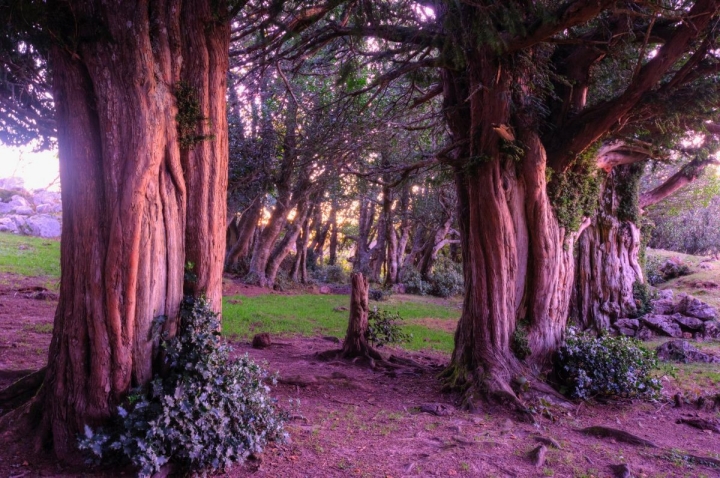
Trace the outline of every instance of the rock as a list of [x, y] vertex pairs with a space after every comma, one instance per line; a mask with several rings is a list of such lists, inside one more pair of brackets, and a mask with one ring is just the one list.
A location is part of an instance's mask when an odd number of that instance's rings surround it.
[[14, 212], [19, 215], [28, 216], [30, 216], [34, 214], [34, 212], [32, 208], [28, 206], [19, 206], [14, 208]]
[[7, 203], [0, 202], [0, 214], [7, 214], [13, 211], [14, 207]]
[[638, 330], [640, 327], [640, 321], [637, 319], [633, 319], [626, 318], [622, 319], [618, 319], [613, 325], [618, 328], [622, 327], [627, 328], [634, 330]]
[[643, 326], [636, 332], [635, 336], [637, 339], [645, 341], [653, 338], [655, 334], [654, 333], [651, 329], [645, 326]]
[[268, 333], [262, 333], [256, 334], [253, 338], [252, 343], [252, 347], [258, 349], [263, 349], [271, 346], [272, 342]]
[[7, 217], [2, 217], [0, 220], [0, 232], [18, 233], [18, 228], [16, 223], [11, 218]]
[[675, 309], [675, 305], [673, 302], [672, 298], [668, 299], [662, 299], [656, 300], [652, 302], [652, 314], [659, 315], [664, 315], [673, 313]]
[[702, 337], [707, 340], [708, 339], [720, 339], [720, 324], [716, 321], [707, 321], [703, 323], [703, 327], [701, 331]]
[[33, 202], [36, 206], [41, 204], [56, 205], [61, 203], [61, 196], [59, 192], [55, 192], [44, 190], [36, 190], [33, 195]]
[[24, 180], [19, 177], [11, 177], [7, 178], [0, 179], [0, 189], [11, 190], [22, 190], [24, 187]]
[[30, 235], [46, 238], [60, 237], [62, 228], [59, 219], [53, 216], [41, 214], [28, 217], [26, 222]]
[[677, 338], [682, 337], [682, 331], [677, 323], [674, 322], [669, 316], [661, 315], [646, 315], [641, 319], [645, 325], [663, 335]]
[[391, 289], [393, 293], [400, 294], [405, 294], [406, 292], [406, 290], [404, 284], [394, 284]]
[[614, 478], [630, 478], [631, 474], [629, 466], [626, 464], [620, 464], [616, 465], [609, 465], [609, 467], [613, 473]]
[[692, 332], [702, 330], [703, 321], [697, 318], [685, 316], [681, 314], [677, 313], [670, 316], [674, 321], [680, 325], [681, 329]]
[[39, 213], [44, 213], [48, 214], [53, 213], [58, 213], [62, 211], [62, 206], [59, 204], [41, 204], [37, 206], [36, 207], [36, 212]]
[[633, 329], [624, 327], [616, 327], [618, 334], [624, 336], [630, 337], [634, 337], [636, 335], [637, 331]]
[[673, 292], [670, 288], [665, 290], [657, 290], [656, 292], [659, 300], [668, 300], [672, 301], [673, 299]]
[[695, 317], [701, 320], [712, 320], [717, 318], [717, 312], [715, 308], [704, 302], [692, 296], [684, 296], [675, 307], [674, 312], [688, 316]]
[[547, 447], [545, 445], [541, 444], [531, 451], [529, 455], [532, 463], [536, 468], [541, 468], [544, 464], [547, 451]]
[[719, 363], [720, 359], [711, 355], [702, 352], [684, 340], [673, 340], [660, 345], [656, 350], [659, 359], [666, 361], [673, 361], [687, 363], [697, 362], [706, 363]]
[[447, 405], [439, 403], [426, 403], [419, 406], [421, 412], [432, 414], [438, 416], [450, 416], [453, 412], [451, 407]]
[[14, 208], [23, 207], [30, 207], [30, 205], [28, 201], [22, 196], [18, 195], [13, 195], [8, 203], [10, 205], [14, 207]]

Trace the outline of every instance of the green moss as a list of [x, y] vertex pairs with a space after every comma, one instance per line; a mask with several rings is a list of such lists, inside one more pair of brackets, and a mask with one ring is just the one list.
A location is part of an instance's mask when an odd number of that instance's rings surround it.
[[531, 355], [531, 350], [529, 346], [527, 326], [524, 322], [518, 322], [518, 323], [512, 337], [511, 345], [511, 349], [515, 356], [522, 360]]
[[195, 89], [185, 81], [181, 81], [176, 84], [174, 93], [178, 110], [176, 119], [179, 145], [183, 149], [188, 149], [201, 141], [214, 139], [214, 135], [201, 135], [196, 132], [199, 124], [207, 119], [202, 113], [202, 109]]
[[583, 217], [593, 214], [597, 206], [600, 188], [605, 174], [596, 167], [596, 155], [599, 144], [590, 148], [578, 156], [565, 173], [551, 172], [551, 180], [548, 184], [548, 194], [560, 226], [570, 231], [578, 230]]
[[644, 164], [640, 163], [636, 163], [621, 168], [617, 168], [615, 190], [619, 197], [618, 205], [616, 214], [619, 221], [629, 221], [634, 223], [638, 222], [640, 217], [639, 208], [639, 198], [640, 180], [644, 171]]

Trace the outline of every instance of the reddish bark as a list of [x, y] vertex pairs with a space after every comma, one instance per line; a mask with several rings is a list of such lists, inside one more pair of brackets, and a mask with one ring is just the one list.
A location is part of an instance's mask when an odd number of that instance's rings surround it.
[[[220, 311], [221, 283], [226, 218], [227, 138], [225, 97], [229, 33], [228, 23], [220, 20], [225, 2], [154, 2], [141, 8], [130, 3], [104, 8], [93, 2], [78, 0], [51, 5], [86, 24], [101, 25], [107, 34], [80, 41], [75, 52], [59, 46], [52, 48], [53, 92], [56, 107], [63, 206], [60, 300], [56, 314], [47, 375], [38, 401], [42, 415], [41, 436], [62, 461], [77, 461], [76, 440], [85, 425], [97, 425], [108, 419], [131, 387], [147, 383], [156, 371], [157, 343], [152, 337], [153, 319], [166, 315], [165, 329], [172, 334], [176, 331], [178, 310], [183, 294], [184, 264], [192, 261], [198, 282], [186, 285], [188, 293], [205, 294], [215, 310]], [[181, 80], [193, 91], [203, 116], [194, 126], [196, 136], [214, 136], [181, 151], [175, 118], [178, 114], [174, 93]]]

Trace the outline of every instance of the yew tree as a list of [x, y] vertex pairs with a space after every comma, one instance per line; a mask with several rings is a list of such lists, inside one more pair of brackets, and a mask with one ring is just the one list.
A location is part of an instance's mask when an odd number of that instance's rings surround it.
[[[320, 3], [300, 2], [283, 5], [252, 2], [247, 15], [262, 19], [263, 40], [244, 52], [252, 62], [270, 55], [281, 58], [300, 57], [336, 41], [338, 51], [354, 56], [361, 65], [382, 65], [390, 57], [395, 64], [388, 68], [377, 66], [371, 88], [383, 89], [400, 77], [417, 77], [416, 100], [420, 102], [442, 94], [442, 111], [451, 140], [438, 153], [438, 159], [453, 170], [458, 198], [458, 216], [464, 263], [465, 297], [450, 367], [445, 375], [450, 386], [464, 390], [468, 405], [478, 396], [496, 397], [521, 407], [511, 382], [543, 367], [561, 342], [565, 329], [574, 277], [573, 248], [584, 217], [594, 212], [601, 176], [597, 154], [603, 143], [614, 138], [642, 139], [658, 132], [635, 127], [657, 114], [659, 128], [675, 114], [669, 106], [699, 101], [688, 92], [716, 90], [713, 81], [720, 65], [714, 51], [719, 4], [714, 0], [645, 2], [600, 0], [538, 1], [429, 1], [355, 2], [337, 0]], [[528, 347], [513, 347], [518, 340]], [[436, 85], [425, 80], [436, 77]]]
[[[15, 101], [13, 110], [5, 109], [4, 135], [13, 136], [22, 125], [41, 134], [46, 126], [55, 127], [62, 180], [61, 284], [45, 380], [32, 408], [43, 444], [51, 446], [58, 459], [73, 461], [77, 459], [77, 434], [87, 425], [97, 427], [114, 414], [117, 406], [132, 387], [144, 385], [163, 367], [159, 349], [159, 332], [176, 333], [182, 294], [205, 295], [215, 311], [221, 311], [221, 276], [225, 249], [227, 145], [226, 85], [231, 18], [241, 7], [222, 0], [103, 1], [92, 0], [0, 1], [3, 50], [0, 62], [6, 79], [15, 74], [14, 90], [4, 83], [2, 105]], [[32, 115], [54, 109], [54, 117], [50, 123]], [[34, 59], [21, 64], [13, 59], [32, 53]], [[19, 112], [7, 121], [7, 111]]]

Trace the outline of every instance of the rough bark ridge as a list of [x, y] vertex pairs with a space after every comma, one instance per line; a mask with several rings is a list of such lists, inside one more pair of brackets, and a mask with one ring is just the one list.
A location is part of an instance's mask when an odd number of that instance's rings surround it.
[[[527, 376], [532, 369], [544, 365], [561, 340], [566, 321], [573, 275], [572, 249], [574, 236], [559, 225], [546, 192], [546, 156], [544, 147], [532, 126], [517, 120], [519, 138], [526, 152], [519, 163], [502, 151], [500, 138], [492, 124], [509, 124], [512, 76], [501, 60], [490, 51], [482, 51], [471, 59], [467, 76], [446, 71], [444, 75], [445, 101], [448, 123], [456, 143], [466, 145], [457, 149], [454, 164], [459, 207], [458, 214], [463, 255], [465, 295], [462, 313], [455, 336], [455, 349], [446, 376], [450, 388], [465, 388], [468, 407], [473, 405], [477, 392], [523, 408], [510, 385], [517, 376]], [[530, 351], [523, 364], [513, 351], [514, 337], [519, 323], [523, 323]]]
[[[192, 261], [198, 281], [187, 285], [186, 292], [205, 294], [215, 310], [220, 311], [227, 170], [226, 85], [229, 27], [221, 18], [225, 8], [224, 1], [174, 1], [102, 3], [76, 0], [71, 2], [49, 2], [50, 11], [78, 21], [65, 32], [77, 47], [75, 51], [59, 46], [52, 48], [53, 89], [57, 118], [63, 209], [60, 301], [57, 309], [46, 377], [37, 402], [40, 406], [43, 442], [53, 447], [58, 459], [77, 461], [76, 440], [85, 425], [97, 425], [108, 419], [131, 387], [149, 382], [155, 371], [158, 344], [152, 333], [155, 317], [166, 316], [164, 327], [171, 335], [176, 331], [178, 310], [183, 294], [184, 264]], [[78, 26], [103, 32], [74, 37]], [[186, 123], [180, 130], [193, 137], [179, 138], [177, 118], [184, 116]], [[194, 111], [177, 111], [181, 103], [194, 105]], [[188, 98], [175, 98], [181, 84]]]
[[630, 217], [633, 209], [635, 217], [639, 214], [637, 210], [637, 188], [632, 186], [633, 180], [637, 181], [642, 170], [640, 165], [632, 164], [616, 167], [609, 173], [603, 185], [599, 205], [590, 225], [577, 240], [576, 263], [576, 275], [572, 310], [571, 314], [582, 328], [600, 331], [607, 330], [617, 319], [633, 316], [637, 309], [633, 295], [633, 285], [637, 282], [643, 283], [643, 273], [638, 259], [641, 243], [639, 229]]

